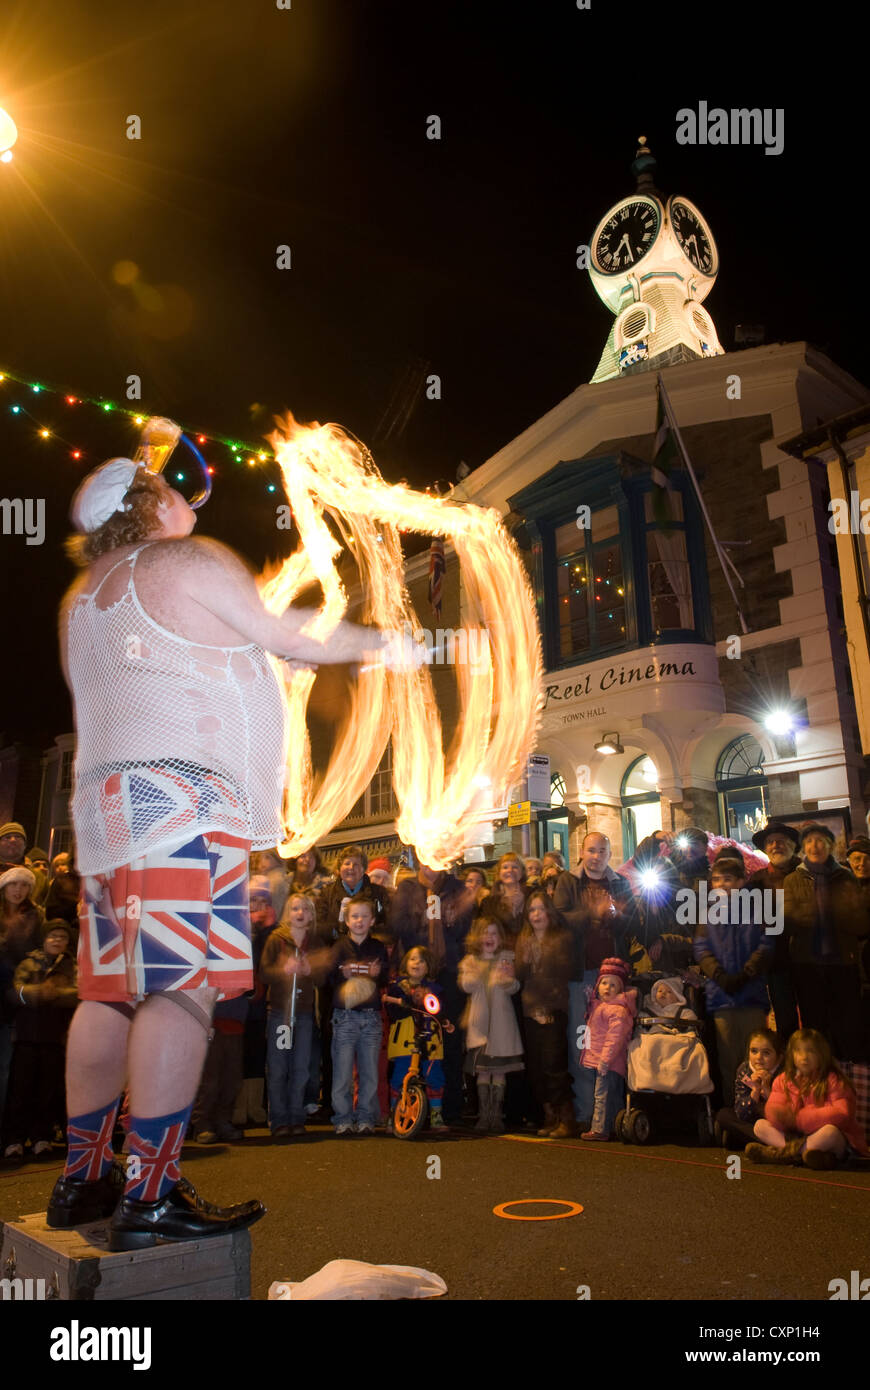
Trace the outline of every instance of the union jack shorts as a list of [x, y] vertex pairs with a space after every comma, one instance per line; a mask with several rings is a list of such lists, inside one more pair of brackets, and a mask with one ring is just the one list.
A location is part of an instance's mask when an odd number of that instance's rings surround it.
[[84, 877], [79, 912], [78, 992], [81, 999], [112, 1002], [137, 1000], [150, 993], [179, 989], [218, 988], [224, 998], [233, 998], [254, 988], [248, 890], [248, 862], [250, 843], [221, 831], [209, 831], [176, 848], [162, 848], [105, 874]]

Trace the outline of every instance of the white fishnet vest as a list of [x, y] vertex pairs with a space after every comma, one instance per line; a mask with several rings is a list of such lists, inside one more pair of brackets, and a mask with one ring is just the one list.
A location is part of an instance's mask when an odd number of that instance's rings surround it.
[[[69, 668], [74, 700], [77, 737], [72, 813], [77, 845], [77, 866], [84, 875], [102, 873], [171, 844], [180, 844], [208, 830], [222, 830], [251, 841], [253, 849], [272, 847], [280, 837], [280, 816], [286, 748], [284, 709], [273, 660], [255, 643], [239, 647], [198, 646], [158, 626], [141, 607], [134, 583], [135, 564], [143, 546], [109, 570], [93, 594], [77, 596], [69, 614]], [[110, 573], [128, 563], [130, 580], [122, 597], [105, 610], [95, 600]]]

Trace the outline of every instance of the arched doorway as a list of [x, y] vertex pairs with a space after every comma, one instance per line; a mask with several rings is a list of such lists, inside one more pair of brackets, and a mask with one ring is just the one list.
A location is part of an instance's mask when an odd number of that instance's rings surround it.
[[634, 854], [637, 844], [654, 831], [662, 828], [660, 795], [657, 789], [658, 771], [651, 758], [644, 754], [634, 760], [627, 769], [621, 784], [621, 796], [623, 831], [623, 856], [626, 860]]
[[731, 741], [720, 754], [716, 769], [716, 786], [719, 797], [721, 818], [725, 836], [750, 844], [753, 832], [762, 828], [769, 818], [768, 782], [763, 770], [764, 754], [758, 741], [752, 734], [744, 734]]

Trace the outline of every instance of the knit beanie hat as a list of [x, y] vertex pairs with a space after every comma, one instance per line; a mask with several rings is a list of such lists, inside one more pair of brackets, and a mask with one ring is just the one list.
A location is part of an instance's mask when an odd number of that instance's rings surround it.
[[595, 986], [596, 992], [601, 980], [604, 976], [613, 976], [618, 978], [624, 991], [628, 979], [629, 969], [628, 965], [621, 958], [607, 958], [601, 964]]
[[73, 938], [73, 929], [69, 923], [65, 920], [60, 918], [45, 920], [41, 925], [40, 929], [42, 942], [44, 943], [48, 935], [54, 931], [63, 931], [66, 935], [69, 943]]
[[827, 825], [819, 823], [811, 823], [802, 827], [800, 831], [800, 843], [802, 848], [807, 837], [814, 834], [823, 836], [828, 839], [831, 844], [835, 843], [836, 836]]
[[729, 852], [723, 852], [717, 855], [711, 866], [711, 876], [718, 871], [733, 877], [747, 878], [747, 871], [745, 862], [741, 854], [733, 849]]
[[24, 828], [20, 823], [10, 822], [0, 827], [0, 838], [9, 835], [17, 835], [26, 840], [26, 832]]
[[49, 864], [49, 858], [47, 853], [38, 846], [35, 846], [27, 852], [27, 857], [31, 863], [37, 862]]
[[255, 875], [250, 878], [249, 883], [249, 897], [265, 897], [271, 906], [272, 894], [270, 881], [265, 875]]
[[368, 866], [368, 871], [370, 875], [372, 870], [380, 870], [391, 874], [391, 865], [388, 858], [383, 857], [370, 860]]
[[28, 890], [32, 889], [36, 883], [35, 875], [29, 869], [24, 866], [14, 866], [3, 873], [0, 877], [0, 892], [7, 886], [17, 882], [22, 882], [28, 884]]
[[846, 854], [847, 859], [853, 853], [860, 852], [870, 856], [870, 838], [858, 835], [849, 840]]

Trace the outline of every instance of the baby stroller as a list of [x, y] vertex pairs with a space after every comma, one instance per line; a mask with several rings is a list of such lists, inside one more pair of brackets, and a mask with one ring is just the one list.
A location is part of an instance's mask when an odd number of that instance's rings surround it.
[[[638, 990], [638, 1012], [627, 1058], [626, 1105], [616, 1116], [614, 1126], [616, 1137], [624, 1142], [644, 1144], [651, 1139], [654, 1117], [666, 1118], [667, 1110], [675, 1118], [687, 1119], [686, 1112], [691, 1113], [700, 1144], [709, 1145], [714, 1142], [714, 1118], [710, 1102], [713, 1087], [707, 1055], [702, 1039], [703, 991], [687, 983], [682, 984], [687, 1004], [670, 1017], [651, 1012], [644, 1002], [656, 981], [667, 978], [663, 972], [650, 972], [632, 978], [628, 986]], [[683, 1018], [688, 1009], [699, 1017]]]

